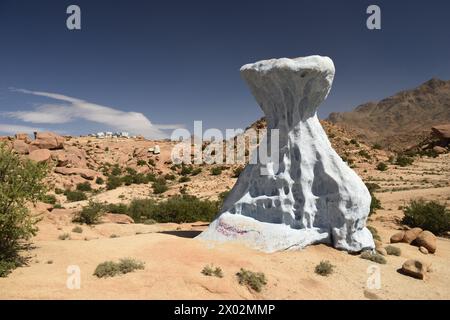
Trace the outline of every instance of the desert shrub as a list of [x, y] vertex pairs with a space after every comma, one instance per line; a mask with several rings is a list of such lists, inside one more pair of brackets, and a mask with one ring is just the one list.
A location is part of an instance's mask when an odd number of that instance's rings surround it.
[[140, 270], [144, 269], [144, 263], [134, 259], [127, 258], [123, 259], [120, 259], [119, 262], [107, 261], [102, 263], [97, 266], [94, 272], [94, 275], [100, 278], [107, 277], [113, 277], [118, 275], [132, 272], [136, 270]]
[[367, 159], [371, 159], [371, 157], [369, 153], [365, 150], [361, 150], [357, 153], [362, 157], [363, 157]]
[[211, 170], [211, 175], [216, 176], [221, 174], [222, 172], [222, 168], [220, 167], [213, 167]]
[[219, 267], [215, 267], [212, 265], [207, 265], [202, 269], [201, 273], [206, 276], [214, 276], [220, 278], [224, 277], [223, 276], [223, 272], [221, 268]]
[[234, 178], [238, 178], [240, 174], [241, 174], [244, 169], [244, 167], [242, 166], [238, 166], [240, 167], [236, 167], [233, 171], [233, 176]]
[[155, 174], [151, 173], [149, 173], [146, 175], [146, 179], [148, 182], [152, 182], [156, 181], [156, 177]]
[[315, 273], [320, 275], [323, 276], [327, 276], [333, 273], [334, 265], [333, 265], [327, 260], [323, 261], [321, 261], [315, 268]]
[[408, 205], [403, 208], [404, 216], [402, 222], [411, 227], [419, 227], [425, 230], [428, 230], [436, 234], [443, 234], [448, 231], [450, 231], [450, 210], [447, 209], [445, 205], [435, 201], [430, 201], [428, 202], [422, 199], [417, 200], [412, 200]]
[[369, 216], [376, 212], [377, 209], [381, 209], [381, 201], [375, 196], [374, 191], [380, 188], [381, 187], [377, 184], [371, 183], [366, 183], [366, 187], [368, 188], [371, 198], [371, 202], [370, 207]]
[[131, 185], [132, 183], [133, 185], [133, 176], [129, 175], [127, 175], [122, 177], [122, 183], [127, 186]]
[[89, 182], [84, 182], [82, 183], [78, 183], [76, 186], [76, 190], [81, 191], [88, 192], [92, 191], [92, 188]]
[[401, 249], [397, 247], [390, 245], [389, 245], [385, 247], [385, 249], [388, 255], [392, 255], [399, 256], [401, 255]]
[[260, 272], [257, 273], [241, 268], [239, 272], [236, 275], [238, 279], [239, 284], [244, 285], [245, 285], [250, 288], [259, 293], [262, 289], [267, 283], [267, 281], [264, 273], [260, 273]]
[[109, 204], [105, 206], [104, 207], [106, 212], [117, 214], [127, 214], [128, 210], [128, 209], [127, 205], [121, 203], [119, 204]]
[[168, 189], [168, 185], [167, 187], [166, 181], [164, 177], [161, 177], [157, 179], [152, 183], [153, 193], [157, 194], [161, 194], [167, 191]]
[[378, 162], [376, 169], [380, 171], [385, 171], [389, 168], [388, 167], [384, 162], [380, 162], [379, 164]]
[[97, 177], [95, 183], [99, 185], [103, 185], [104, 183], [104, 179], [101, 177]]
[[149, 159], [148, 162], [149, 165], [154, 167], [156, 164], [154, 160], [155, 159]]
[[59, 195], [64, 194], [64, 190], [59, 188], [55, 188], [54, 193], [55, 191], [55, 194]]
[[58, 236], [59, 241], [60, 240], [66, 240], [70, 239], [70, 235], [67, 233], [65, 233]]
[[11, 270], [25, 262], [24, 258], [20, 257], [19, 251], [26, 248], [30, 238], [36, 234], [37, 229], [35, 225], [40, 218], [31, 215], [25, 204], [37, 201], [45, 195], [47, 190], [43, 181], [48, 171], [46, 165], [37, 163], [23, 159], [8, 148], [0, 143], [0, 277], [4, 277], [8, 275]]
[[193, 169], [192, 165], [187, 166], [183, 164], [182, 165], [182, 166], [180, 174], [184, 176], [188, 175], [192, 173]]
[[147, 161], [140, 159], [142, 160], [138, 160], [137, 163], [138, 166], [146, 166], [147, 165]]
[[73, 202], [87, 200], [87, 196], [86, 195], [83, 191], [75, 190], [74, 191], [70, 190], [66, 190], [64, 194], [69, 202]]
[[180, 176], [179, 182], [182, 183], [191, 181], [191, 180], [190, 178], [186, 176], [182, 176], [181, 178]]
[[198, 168], [193, 169], [191, 175], [194, 176], [195, 176], [201, 173], [202, 172], [202, 168], [198, 167]]
[[380, 264], [386, 264], [387, 262], [385, 258], [381, 255], [377, 253], [373, 253], [369, 251], [364, 251], [361, 255], [360, 257], [363, 259], [369, 260]]
[[164, 174], [164, 179], [167, 180], [168, 180], [172, 181], [176, 179], [176, 176], [172, 174], [166, 174], [165, 176]]
[[98, 223], [101, 217], [105, 212], [105, 208], [103, 204], [90, 200], [92, 201], [89, 201], [88, 205], [83, 207], [81, 211], [74, 217], [73, 222], [82, 223], [84, 223], [88, 225], [92, 225]]
[[395, 163], [397, 165], [402, 166], [400, 167], [405, 167], [413, 164], [414, 160], [413, 158], [405, 155], [398, 155], [396, 160]]
[[437, 152], [433, 149], [427, 149], [425, 150], [421, 150], [419, 153], [420, 156], [426, 156], [431, 158], [435, 158], [439, 156], [439, 153]]
[[122, 179], [119, 177], [115, 175], [110, 175], [108, 178], [106, 186], [107, 190], [112, 190], [117, 188], [121, 186], [122, 184]]
[[157, 202], [152, 199], [135, 199], [129, 204], [128, 213], [136, 222], [152, 219], [157, 222], [162, 223], [172, 222], [177, 223], [203, 221], [212, 221], [218, 211], [218, 201], [202, 200], [194, 196], [184, 195], [175, 196], [163, 201]]
[[63, 209], [64, 207], [59, 203], [57, 203], [53, 205], [53, 208], [56, 209]]
[[77, 233], [82, 233], [83, 231], [83, 229], [79, 226], [77, 226], [73, 228], [72, 231], [72, 232]]
[[111, 169], [111, 175], [116, 176], [120, 176], [122, 173], [122, 171], [118, 164], [115, 164]]
[[367, 226], [367, 228], [371, 233], [374, 239], [377, 240], [381, 241], [381, 237], [380, 237], [376, 228], [372, 226]]
[[354, 145], [358, 147], [359, 147], [359, 144], [357, 140], [355, 139], [351, 139], [349, 142]]
[[382, 150], [382, 146], [378, 143], [376, 143], [373, 145], [373, 149], [378, 150]]
[[138, 173], [131, 177], [133, 177], [133, 183], [136, 184], [145, 184], [149, 183], [148, 176], [143, 174], [144, 173]]
[[45, 194], [47, 195], [42, 196], [40, 200], [45, 203], [55, 205], [57, 201], [56, 197], [53, 195]]

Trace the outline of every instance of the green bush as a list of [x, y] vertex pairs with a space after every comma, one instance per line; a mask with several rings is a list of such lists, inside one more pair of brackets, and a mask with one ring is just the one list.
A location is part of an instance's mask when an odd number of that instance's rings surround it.
[[27, 207], [27, 203], [36, 201], [40, 199], [46, 194], [47, 190], [43, 181], [47, 174], [48, 170], [46, 165], [37, 163], [23, 159], [9, 148], [0, 143], [0, 277], [5, 277], [16, 267], [26, 262], [24, 257], [20, 257], [19, 252], [27, 247], [29, 239], [36, 234], [37, 230], [36, 225], [39, 219], [35, 216], [31, 215]]
[[84, 182], [82, 183], [78, 183], [76, 186], [76, 190], [81, 191], [88, 192], [92, 191], [92, 188], [89, 182]]
[[149, 159], [148, 162], [149, 165], [154, 167], [156, 164], [154, 160], [155, 159]]
[[65, 193], [66, 197], [69, 202], [75, 202], [80, 201], [87, 200], [87, 198], [86, 194], [82, 191], [77, 190], [73, 191], [71, 190], [66, 190]]
[[363, 259], [369, 260], [380, 264], [386, 264], [387, 262], [385, 258], [381, 255], [377, 253], [373, 253], [369, 251], [364, 251], [361, 255], [360, 257]]
[[389, 168], [388, 167], [384, 162], [379, 162], [376, 168], [376, 169], [380, 171], [385, 171]]
[[118, 164], [116, 164], [112, 167], [111, 171], [111, 175], [116, 176], [120, 176], [122, 173], [122, 171]]
[[401, 166], [401, 167], [405, 167], [413, 164], [414, 160], [413, 158], [405, 155], [398, 155], [396, 160], [395, 164]]
[[373, 237], [373, 239], [377, 240], [382, 241], [380, 236], [379, 236], [378, 232], [376, 228], [372, 226], [367, 226], [367, 228], [371, 233]]
[[117, 214], [127, 214], [128, 210], [128, 206], [124, 204], [120, 203], [121, 204], [109, 204], [104, 207], [106, 212]]
[[165, 180], [170, 180], [172, 181], [176, 179], [176, 176], [172, 174], [166, 174], [164, 177]]
[[325, 261], [321, 261], [315, 268], [315, 273], [320, 275], [323, 276], [327, 276], [333, 273], [334, 265], [333, 265], [327, 260]]
[[371, 157], [369, 153], [365, 150], [361, 150], [357, 153], [362, 157], [363, 157], [367, 159], [371, 159]]
[[402, 256], [401, 255], [401, 249], [397, 247], [390, 245], [389, 245], [385, 247], [385, 249], [388, 255]]
[[148, 163], [144, 160], [138, 160], [137, 163], [138, 166], [146, 166], [147, 164]]
[[211, 170], [211, 175], [216, 176], [221, 174], [222, 172], [222, 168], [220, 167], [213, 167]]
[[133, 185], [133, 176], [129, 175], [125, 175], [127, 176], [122, 177], [122, 183], [127, 186], [131, 185], [132, 183]]
[[443, 234], [448, 231], [450, 231], [450, 210], [447, 209], [445, 205], [435, 201], [426, 202], [423, 198], [418, 200], [412, 200], [408, 206], [403, 207], [404, 217], [402, 222], [411, 227], [419, 227], [425, 230], [428, 230], [438, 235]]
[[95, 182], [97, 183], [95, 184], [102, 185], [104, 184], [104, 179], [101, 177], [97, 177]]
[[113, 277], [118, 275], [132, 272], [136, 270], [141, 270], [145, 268], [143, 262], [128, 258], [120, 259], [118, 263], [111, 261], [107, 261], [102, 263], [97, 266], [94, 272], [94, 275], [100, 278], [107, 277]]
[[220, 278], [224, 277], [223, 276], [223, 272], [221, 268], [219, 267], [215, 267], [212, 265], [208, 265], [203, 268], [201, 273], [206, 276], [214, 276]]
[[77, 233], [82, 233], [83, 231], [83, 229], [79, 226], [77, 226], [73, 228], [72, 231], [72, 232]]
[[168, 189], [168, 185], [167, 187], [166, 181], [164, 177], [160, 177], [154, 181], [152, 185], [154, 195], [155, 194], [161, 194], [167, 191]]
[[70, 235], [67, 233], [65, 233], [58, 236], [59, 241], [60, 240], [70, 240]]
[[202, 168], [198, 167], [198, 168], [193, 169], [191, 175], [194, 176], [195, 176], [201, 173], [202, 172]]
[[194, 196], [186, 195], [181, 195], [179, 196], [175, 196], [163, 201], [157, 202], [152, 199], [134, 199], [130, 204], [128, 210], [128, 214], [137, 222], [143, 221], [148, 219], [152, 219], [159, 223], [167, 223], [171, 222], [176, 223], [203, 221], [209, 222], [215, 217], [218, 211], [218, 201], [200, 200]]
[[186, 176], [182, 176], [181, 178], [180, 176], [179, 182], [182, 183], [191, 181], [191, 180], [190, 178]]
[[107, 190], [112, 190], [117, 188], [121, 186], [122, 184], [122, 179], [119, 177], [115, 175], [110, 175], [108, 178], [106, 186]]
[[182, 168], [180, 174], [184, 176], [188, 175], [192, 173], [193, 169], [192, 165], [187, 166], [183, 164], [182, 163]]
[[256, 273], [242, 268], [239, 270], [241, 271], [236, 274], [240, 285], [245, 285], [250, 288], [259, 293], [262, 289], [267, 283], [266, 277], [265, 277], [264, 273], [259, 273], [261, 272]]
[[61, 195], [59, 194], [64, 194], [64, 190], [59, 188], [55, 188], [54, 192], [56, 193], [54, 194]]
[[51, 195], [47, 194], [43, 196], [40, 200], [45, 203], [55, 205], [57, 201], [56, 197], [53, 195]]
[[92, 225], [98, 223], [101, 217], [105, 212], [105, 209], [104, 205], [98, 202], [94, 202], [93, 200], [89, 201], [88, 205], [83, 207], [81, 211], [74, 217], [73, 222], [80, 223], [84, 223], [88, 225]]
[[380, 188], [381, 187], [377, 184], [371, 183], [366, 183], [366, 187], [368, 188], [371, 198], [371, 202], [370, 207], [369, 216], [376, 212], [377, 209], [381, 209], [382, 208], [381, 203], [381, 201], [375, 196], [374, 191]]

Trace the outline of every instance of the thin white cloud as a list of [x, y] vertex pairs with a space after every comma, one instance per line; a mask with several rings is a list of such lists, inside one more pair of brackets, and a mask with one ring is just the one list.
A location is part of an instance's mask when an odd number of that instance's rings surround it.
[[44, 131], [43, 129], [39, 128], [32, 127], [20, 125], [4, 124], [0, 124], [0, 133], [9, 134], [21, 133], [25, 133], [32, 134], [33, 132], [40, 131]]
[[106, 125], [119, 131], [127, 131], [133, 134], [141, 134], [148, 138], [159, 139], [169, 137], [163, 130], [179, 128], [184, 126], [177, 124], [171, 124], [167, 125], [153, 124], [143, 113], [122, 111], [111, 107], [95, 104], [79, 99], [59, 94], [21, 89], [10, 89], [16, 92], [46, 97], [52, 99], [65, 102], [61, 104], [43, 104], [38, 106], [35, 110], [29, 111], [17, 111], [4, 113], [4, 115], [13, 118], [26, 122], [33, 123], [58, 124], [62, 124], [81, 119]]

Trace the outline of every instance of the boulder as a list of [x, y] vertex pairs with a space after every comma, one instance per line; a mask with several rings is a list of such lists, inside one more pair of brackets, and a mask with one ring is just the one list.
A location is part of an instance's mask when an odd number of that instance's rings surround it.
[[95, 171], [90, 169], [80, 168], [72, 168], [60, 167], [56, 167], [54, 171], [56, 173], [64, 175], [79, 175], [84, 178], [88, 180], [92, 180], [99, 174]]
[[135, 222], [134, 221], [130, 216], [123, 214], [119, 214], [107, 213], [102, 216], [101, 221], [103, 223], [108, 223], [127, 224], [132, 224]]
[[432, 133], [439, 138], [444, 139], [450, 139], [450, 124], [443, 124], [445, 125], [440, 125], [432, 127]]
[[435, 253], [436, 249], [436, 245], [437, 239], [435, 235], [432, 232], [428, 231], [422, 231], [417, 237], [414, 241], [413, 244], [419, 246], [419, 247], [423, 247], [427, 249], [429, 253]]
[[22, 154], [29, 154], [29, 145], [23, 140], [14, 140], [13, 144], [13, 148], [17, 153]]
[[87, 166], [86, 158], [86, 154], [84, 150], [78, 148], [73, 146], [68, 146], [61, 150], [55, 151], [53, 157], [56, 162], [58, 167], [65, 167], [86, 168]]
[[414, 241], [423, 230], [420, 228], [415, 228], [405, 231], [404, 238], [403, 236], [402, 242], [404, 242], [410, 244]]
[[50, 150], [63, 149], [65, 138], [52, 132], [39, 132], [35, 134], [35, 140], [31, 142], [31, 145], [36, 147], [39, 149], [48, 149]]
[[15, 135], [15, 139], [17, 140], [26, 141], [24, 142], [29, 143], [31, 142], [30, 139], [29, 135], [26, 133], [18, 133], [16, 134]]
[[402, 241], [404, 237], [405, 233], [405, 231], [401, 231], [397, 233], [395, 233], [395, 234], [391, 236], [390, 241], [390, 243], [397, 243]]
[[385, 256], [389, 255], [387, 253], [387, 250], [385, 248], [381, 247], [377, 247], [376, 249], [377, 253], [381, 254], [381, 255]]
[[428, 249], [422, 246], [420, 248], [419, 246], [419, 251], [424, 254], [428, 254], [429, 253]]
[[31, 152], [28, 157], [31, 160], [40, 163], [49, 162], [51, 158], [51, 154], [49, 150], [47, 149], [40, 149]]
[[439, 146], [435, 146], [434, 148], [433, 146], [433, 151], [434, 151], [438, 154], [443, 154], [447, 153], [447, 149], [443, 147]]
[[268, 130], [268, 135], [273, 135], [263, 139], [257, 151], [271, 150], [272, 157], [260, 157], [256, 163], [247, 165], [239, 177], [235, 185], [227, 197], [217, 217], [198, 238], [203, 240], [220, 242], [235, 241], [266, 252], [300, 249], [312, 244], [327, 243], [338, 249], [353, 252], [375, 249], [375, 244], [371, 233], [366, 227], [366, 221], [370, 210], [371, 196], [363, 181], [338, 155], [333, 149], [317, 116], [317, 109], [330, 92], [335, 72], [333, 61], [329, 57], [315, 56], [290, 59], [286, 58], [265, 60], [241, 67], [241, 74], [266, 116], [268, 128], [277, 130]]
[[431, 265], [420, 260], [414, 259], [409, 259], [402, 265], [401, 272], [406, 275], [422, 280], [426, 278], [428, 272], [430, 271]]

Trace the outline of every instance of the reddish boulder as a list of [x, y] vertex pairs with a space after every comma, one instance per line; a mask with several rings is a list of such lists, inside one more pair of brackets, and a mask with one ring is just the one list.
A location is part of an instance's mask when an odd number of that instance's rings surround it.
[[51, 132], [39, 132], [35, 134], [35, 139], [31, 144], [31, 145], [36, 147], [39, 149], [47, 149], [51, 150], [62, 149], [64, 144], [65, 139], [61, 136]]
[[413, 244], [419, 247], [423, 247], [427, 249], [429, 253], [435, 253], [436, 249], [437, 238], [436, 237], [432, 232], [428, 231], [422, 231], [415, 240]]
[[14, 140], [13, 144], [13, 148], [17, 153], [22, 154], [28, 154], [29, 152], [29, 145], [24, 142], [26, 141], [20, 140]]
[[439, 138], [444, 139], [450, 139], [450, 124], [443, 124], [445, 125], [440, 125], [432, 127], [432, 133]]
[[123, 214], [117, 214], [107, 213], [102, 216], [101, 221], [103, 223], [108, 223], [127, 224], [132, 224], [135, 222], [134, 221], [130, 216]]
[[402, 241], [403, 242], [410, 244], [414, 241], [423, 230], [420, 228], [414, 228], [406, 231]]
[[36, 150], [31, 152], [28, 157], [29, 157], [30, 160], [40, 163], [49, 162], [51, 158], [51, 154], [49, 150], [45, 149], [39, 149], [41, 150]]

